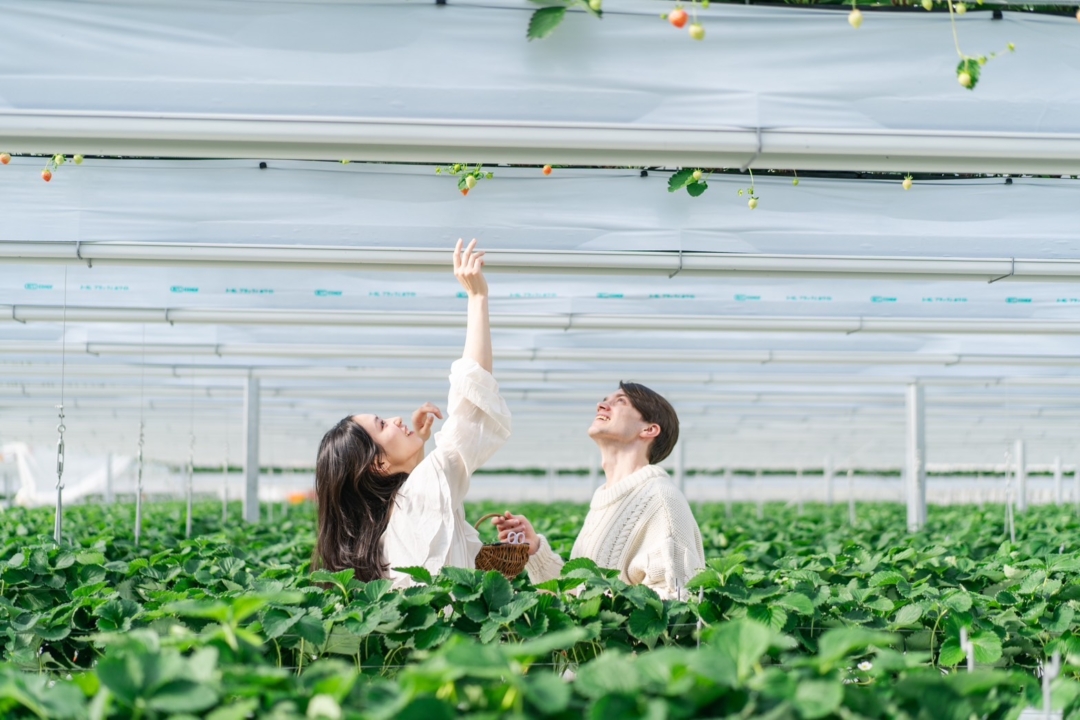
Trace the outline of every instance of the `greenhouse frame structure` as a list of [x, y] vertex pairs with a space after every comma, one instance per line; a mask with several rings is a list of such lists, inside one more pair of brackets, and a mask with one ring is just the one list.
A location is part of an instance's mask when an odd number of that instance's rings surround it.
[[[496, 461], [506, 467], [587, 467], [594, 461], [581, 418], [621, 378], [642, 380], [673, 398], [684, 420], [684, 440], [673, 459], [681, 476], [688, 468], [906, 468], [909, 528], [925, 522], [925, 466], [1015, 468], [1018, 509], [1025, 507], [1027, 466], [1070, 470], [1078, 459], [1073, 422], [1080, 404], [1077, 203], [1080, 156], [1080, 90], [1037, 68], [1059, 67], [1076, 41], [1075, 20], [972, 12], [957, 23], [963, 45], [988, 53], [1014, 42], [1018, 50], [991, 61], [975, 92], [957, 87], [949, 19], [939, 14], [878, 14], [856, 33], [831, 10], [721, 6], [702, 11], [710, 39], [698, 45], [657, 26], [654, 2], [628, 2], [599, 21], [574, 12], [550, 39], [524, 41], [528, 2], [212, 2], [218, 22], [206, 22], [208, 3], [3, 2], [14, 43], [0, 115], [0, 149], [16, 155], [0, 175], [7, 206], [0, 250], [3, 440], [55, 443], [55, 397], [64, 385], [70, 453], [132, 453], [144, 417], [148, 454], [185, 463], [191, 434], [198, 464], [213, 466], [243, 457], [247, 475], [246, 517], [257, 520], [258, 464], [310, 465], [321, 432], [363, 402], [397, 413], [445, 394], [446, 367], [460, 346], [464, 314], [446, 265], [455, 238], [478, 236], [489, 250], [497, 372], [516, 418], [515, 437]], [[680, 167], [714, 168], [702, 197], [667, 192], [668, 179]], [[442, 170], [454, 163], [480, 163], [491, 173], [464, 199]], [[40, 182], [41, 153], [87, 156]], [[896, 174], [927, 172], [905, 193]], [[747, 209], [745, 191], [761, 196], [758, 209]]]

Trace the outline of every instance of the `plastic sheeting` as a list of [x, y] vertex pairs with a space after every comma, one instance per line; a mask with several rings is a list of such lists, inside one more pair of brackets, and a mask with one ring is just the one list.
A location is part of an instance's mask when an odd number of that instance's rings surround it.
[[[497, 372], [515, 416], [515, 436], [493, 464], [584, 467], [595, 460], [585, 431], [594, 403], [623, 379], [636, 379], [669, 394], [684, 417], [689, 467], [818, 467], [828, 452], [837, 462], [896, 468], [901, 460], [904, 385], [916, 378], [926, 383], [930, 462], [998, 463], [1015, 437], [1028, 437], [1033, 463], [1075, 458], [1074, 420], [1080, 406], [1080, 335], [1055, 332], [1016, 334], [1037, 320], [1077, 324], [1080, 302], [1073, 283], [999, 281], [725, 277], [609, 274], [507, 274], [492, 271], [491, 280]], [[465, 198], [431, 168], [272, 162], [265, 171], [248, 161], [101, 161], [62, 167], [49, 185], [36, 178], [37, 165], [19, 158], [0, 170], [0, 189], [8, 199], [1, 239], [10, 242], [125, 242], [297, 247], [449, 248], [459, 235], [480, 237], [485, 247], [527, 250], [676, 250], [884, 256], [1078, 258], [1073, 218], [1078, 181], [1017, 178], [1011, 185], [989, 180], [918, 183], [907, 193], [895, 182], [783, 178], [758, 176], [759, 209], [750, 211], [736, 189], [748, 187], [748, 176], [715, 176], [701, 199], [666, 192], [666, 174], [563, 170], [545, 178], [535, 171], [500, 169]], [[450, 273], [289, 267], [133, 266], [72, 260], [66, 263], [0, 261], [0, 312], [5, 320], [22, 308], [63, 308], [71, 310], [63, 343], [60, 322], [0, 322], [0, 437], [54, 444], [63, 352], [69, 451], [133, 453], [140, 416], [146, 420], [148, 458], [185, 462], [190, 428], [195, 427], [197, 462], [210, 465], [239, 457], [243, 378], [252, 370], [262, 383], [263, 463], [309, 465], [321, 434], [346, 412], [405, 414], [425, 400], [442, 401], [450, 361], [463, 342], [464, 301]], [[212, 322], [84, 322], [78, 313], [139, 308], [307, 312], [309, 320], [288, 325]], [[538, 320], [592, 315], [661, 318], [742, 318], [749, 323], [743, 331], [565, 330]], [[764, 332], [754, 327], [779, 318], [807, 324], [841, 318], [909, 319], [914, 331]], [[413, 326], [324, 325], [319, 315], [336, 311], [415, 314]], [[935, 321], [999, 323], [998, 332], [941, 333]], [[434, 312], [460, 316], [450, 327], [423, 322]], [[538, 318], [537, 324], [499, 325], [506, 314]]]
[[[698, 11], [709, 37], [700, 44], [656, 18], [669, 5], [639, 0], [615, 2], [601, 22], [575, 10], [552, 36], [526, 43], [525, 29], [534, 4], [514, 0], [433, 2], [250, 2], [246, 0], [125, 1], [3, 0], [7, 54], [0, 70], [0, 137], [24, 150], [134, 154], [215, 156], [338, 158], [345, 147], [366, 147], [364, 159], [461, 161], [513, 152], [513, 143], [531, 144], [540, 162], [572, 162], [555, 156], [555, 149], [601, 164], [630, 163], [637, 141], [614, 136], [613, 131], [655, 130], [658, 135], [640, 146], [659, 162], [666, 152], [688, 164], [696, 146], [704, 152], [716, 138], [680, 131], [765, 130], [764, 140], [750, 132], [733, 137], [728, 164], [797, 158], [809, 145], [792, 135], [784, 148], [774, 147], [770, 133], [779, 129], [832, 133], [824, 167], [850, 169], [865, 165], [917, 169], [922, 156], [945, 155], [957, 162], [980, 155], [981, 140], [1004, 140], [995, 157], [1058, 159], [1077, 156], [1059, 146], [1024, 146], [1023, 136], [1064, 141], [1080, 139], [1080, 86], [1065, 80], [1080, 71], [1080, 33], [1072, 18], [1006, 13], [1000, 22], [975, 9], [957, 20], [961, 48], [970, 55], [988, 55], [1015, 42], [1018, 51], [990, 61], [974, 93], [959, 87], [954, 73], [957, 57], [947, 13], [868, 13], [860, 31], [848, 27], [845, 10], [720, 6]], [[312, 129], [281, 129], [261, 139], [262, 120], [325, 120], [323, 136], [301, 137]], [[222, 125], [187, 136], [184, 121], [217, 119], [241, 122], [231, 151]], [[959, 133], [930, 145], [889, 145], [890, 134], [911, 139], [923, 133]], [[535, 127], [502, 149], [490, 140], [502, 129], [523, 123]], [[605, 130], [582, 145], [559, 134], [570, 128]], [[605, 147], [625, 158], [599, 161]], [[523, 162], [524, 145], [504, 161]], [[149, 122], [111, 125], [123, 118]], [[363, 122], [392, 123], [366, 130]]]
[[518, 250], [665, 251], [865, 256], [1080, 259], [1075, 207], [1080, 206], [1080, 180], [1032, 178], [919, 181], [906, 193], [898, 181], [804, 178], [794, 187], [791, 178], [755, 173], [758, 209], [747, 209], [750, 175], [717, 174], [707, 178], [709, 189], [699, 198], [667, 191], [668, 172], [601, 170], [558, 170], [546, 178], [538, 170], [490, 167], [496, 177], [481, 181], [466, 199], [456, 191], [456, 178], [435, 175], [435, 167], [274, 161], [263, 171], [252, 161], [210, 161], [88, 160], [81, 166], [64, 165], [49, 184], [38, 179], [41, 161], [19, 158], [0, 170], [0, 190], [5, 200], [2, 239], [16, 241], [207, 243], [395, 248], [447, 248], [459, 237], [481, 236], [486, 247]]

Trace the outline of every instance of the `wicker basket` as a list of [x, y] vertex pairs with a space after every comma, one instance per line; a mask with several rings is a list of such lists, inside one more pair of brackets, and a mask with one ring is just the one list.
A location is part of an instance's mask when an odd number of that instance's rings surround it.
[[[512, 580], [524, 570], [529, 558], [529, 547], [528, 543], [520, 544], [514, 544], [497, 542], [483, 545], [475, 559], [475, 569], [486, 571], [494, 570], [505, 576], [508, 580]], [[492, 513], [482, 517], [473, 526], [478, 530], [481, 523], [493, 517], [497, 517], [500, 513]]]

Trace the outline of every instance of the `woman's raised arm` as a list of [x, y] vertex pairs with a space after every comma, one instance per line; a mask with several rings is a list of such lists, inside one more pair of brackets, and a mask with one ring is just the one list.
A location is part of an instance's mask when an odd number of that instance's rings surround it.
[[454, 274], [468, 295], [468, 309], [466, 339], [463, 356], [474, 361], [490, 374], [492, 372], [493, 364], [489, 319], [488, 286], [483, 273], [483, 251], [475, 251], [477, 240], [473, 239], [463, 250], [463, 240], [459, 239], [454, 251]]

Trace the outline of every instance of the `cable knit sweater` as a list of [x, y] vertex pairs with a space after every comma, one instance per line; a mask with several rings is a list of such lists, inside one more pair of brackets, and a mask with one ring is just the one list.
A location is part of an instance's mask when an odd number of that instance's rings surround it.
[[[572, 549], [571, 559], [588, 557], [602, 567], [618, 569], [623, 582], [648, 585], [663, 598], [674, 598], [678, 588], [683, 588], [691, 577], [705, 567], [703, 545], [699, 528], [685, 497], [662, 467], [647, 465], [610, 487], [596, 489], [582, 529]], [[533, 584], [559, 577], [564, 561], [551, 548], [542, 534], [539, 549], [530, 559], [526, 569]]]

